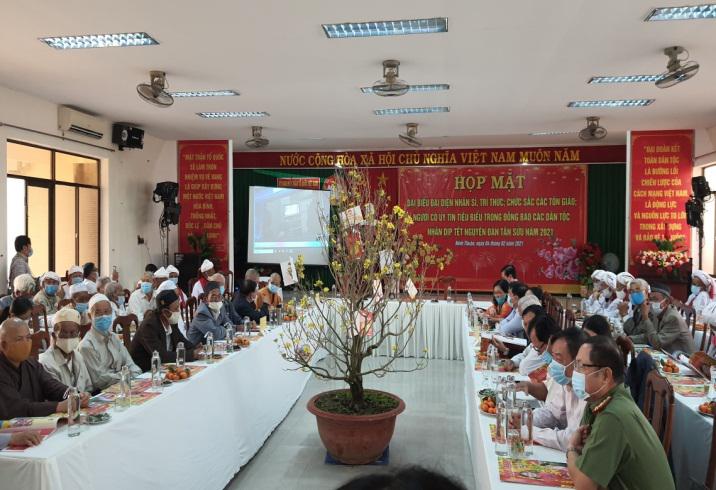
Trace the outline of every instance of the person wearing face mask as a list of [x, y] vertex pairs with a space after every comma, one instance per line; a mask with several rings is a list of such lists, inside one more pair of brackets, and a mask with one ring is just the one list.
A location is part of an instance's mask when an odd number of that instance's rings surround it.
[[208, 281], [204, 289], [204, 297], [196, 312], [187, 332], [187, 338], [194, 344], [202, 344], [207, 333], [212, 332], [214, 340], [223, 340], [226, 336], [226, 326], [233, 325], [223, 305], [222, 297], [219, 283], [212, 281]]
[[105, 286], [105, 291], [104, 293], [110, 301], [115, 318], [121, 316], [127, 315], [125, 304], [125, 296], [123, 286], [118, 282], [111, 282]]
[[79, 350], [84, 358], [94, 389], [102, 390], [119, 381], [122, 367], [127, 365], [133, 378], [143, 372], [134, 362], [119, 336], [115, 335], [111, 332], [112, 322], [112, 309], [109, 299], [101, 294], [96, 294], [89, 300], [89, 315], [92, 325], [91, 329], [86, 333], [79, 346]]
[[54, 315], [57, 311], [57, 305], [59, 301], [58, 292], [59, 290], [60, 278], [58, 274], [52, 271], [48, 271], [40, 277], [40, 285], [41, 289], [36, 293], [33, 299], [34, 303], [44, 306], [47, 315]]
[[604, 281], [605, 271], [597, 268], [591, 275], [593, 285], [593, 289], [587, 298], [583, 300], [583, 309], [586, 314], [594, 314], [602, 311], [606, 304], [605, 292], [604, 291], [607, 287]]
[[263, 304], [258, 311], [255, 307], [255, 299], [257, 295], [255, 282], [251, 280], [245, 279], [240, 284], [239, 292], [234, 296], [233, 303], [234, 308], [239, 316], [242, 318], [247, 316], [251, 321], [259, 322], [262, 317], [268, 316], [268, 305]]
[[283, 300], [281, 285], [282, 280], [280, 274], [274, 272], [270, 276], [268, 284], [263, 288], [259, 289], [258, 295], [261, 296], [263, 304], [267, 304], [272, 307], [277, 307], [281, 305]]
[[485, 310], [484, 314], [490, 321], [498, 322], [507, 317], [513, 308], [507, 302], [508, 297], [509, 283], [503, 279], [498, 279], [493, 285], [493, 292], [492, 305]]
[[11, 295], [0, 298], [0, 311], [5, 312], [5, 317], [7, 317], [7, 313], [5, 311], [15, 299], [22, 298], [29, 298], [31, 301], [36, 292], [36, 284], [34, 278], [28, 274], [22, 274], [14, 278], [13, 287], [13, 291]]
[[628, 272], [622, 272], [616, 275], [617, 285], [615, 296], [619, 302], [617, 305], [617, 315], [613, 318], [623, 323], [632, 316], [632, 305], [629, 299], [629, 287], [632, 281], [636, 278]]
[[547, 314], [541, 306], [533, 305], [526, 308], [523, 312], [523, 320], [527, 322], [526, 335], [530, 343], [522, 353], [516, 355], [506, 362], [506, 367], [511, 371], [513, 367], [517, 367], [521, 376], [528, 376], [544, 366], [549, 365], [552, 359], [548, 349], [550, 337], [559, 330], [559, 327], [552, 317]]
[[225, 295], [226, 291], [225, 285], [226, 283], [226, 278], [222, 273], [217, 273], [209, 277], [210, 280], [218, 283], [220, 287], [220, 293], [222, 298], [223, 306], [224, 310], [231, 320], [232, 324], [237, 325], [241, 323], [243, 319], [238, 314], [235, 310], [233, 303], [227, 299]]
[[17, 254], [12, 258], [9, 269], [9, 277], [8, 284], [13, 285], [16, 277], [22, 274], [27, 274], [32, 275], [28, 260], [30, 256], [32, 256], [33, 252], [30, 238], [25, 235], [20, 235], [15, 238], [14, 245]]
[[39, 361], [51, 376], [65, 385], [77, 387], [78, 391], [93, 393], [94, 388], [83, 357], [78, 348], [80, 341], [80, 315], [72, 308], [66, 307], [61, 309], [55, 314], [53, 334], [50, 348], [39, 355]]
[[597, 335], [585, 341], [580, 348], [573, 366], [572, 387], [577, 397], [588, 402], [579, 428], [572, 433], [566, 453], [569, 473], [577, 490], [602, 488], [638, 490], [671, 490], [675, 488], [670, 468], [663, 447], [654, 430], [632, 398], [624, 383], [624, 367], [622, 354], [613, 339]]
[[178, 324], [181, 318], [179, 297], [173, 289], [159, 291], [155, 298], [156, 308], [147, 312], [132, 341], [129, 351], [134, 361], [142, 370], [147, 371], [151, 369], [151, 359], [154, 351], [158, 352], [162, 363], [176, 362], [176, 348], [178, 343], [183, 342], [186, 350], [185, 359], [188, 363], [195, 360], [202, 351], [202, 345], [195, 346], [178, 330]]
[[140, 323], [141, 322], [145, 313], [153, 308], [152, 302], [154, 287], [154, 278], [152, 273], [144, 271], [139, 288], [132, 292], [129, 299], [128, 309], [128, 313], [136, 315]]
[[207, 259], [205, 259], [200, 266], [199, 272], [200, 274], [192, 289], [191, 295], [199, 300], [199, 298], [202, 294], [206, 293], [205, 289], [207, 284], [209, 281], [209, 277], [215, 274], [215, 267], [213, 263]]
[[714, 300], [714, 296], [716, 292], [716, 287], [714, 283], [714, 279], [707, 273], [701, 270], [696, 270], [692, 275], [691, 291], [685, 304], [692, 307], [696, 312], [697, 315], [701, 315], [705, 307]]
[[83, 274], [84, 280], [96, 283], [99, 275], [97, 266], [92, 262], [88, 262], [83, 265]]
[[523, 328], [521, 314], [517, 307], [518, 301], [526, 295], [527, 291], [527, 285], [517, 281], [510, 283], [508, 290], [508, 304], [512, 309], [510, 313], [502, 320], [498, 323], [496, 327], [500, 334], [508, 336], [523, 335], [524, 330]]
[[645, 321], [653, 320], [653, 315], [648, 304], [648, 296], [650, 292], [650, 286], [645, 280], [638, 278], [630, 282], [629, 289], [629, 297], [632, 308], [632, 316], [625, 321], [623, 325], [624, 333], [628, 336], [636, 336], [646, 333]]
[[667, 285], [652, 283], [648, 304], [651, 314], [644, 322], [644, 333], [630, 336], [631, 340], [636, 344], [643, 344], [647, 343], [657, 349], [662, 349], [670, 353], [678, 351], [682, 352], [689, 356], [696, 351], [694, 343], [687, 324], [676, 308], [671, 305], [670, 289]]
[[607, 271], [602, 271], [600, 278], [601, 290], [599, 294], [599, 299], [595, 303], [591, 311], [592, 314], [599, 314], [608, 317], [617, 317], [619, 313], [618, 310], [618, 305], [622, 302], [616, 297], [617, 281], [617, 276], [613, 272]]
[[67, 272], [67, 282], [63, 283], [61, 288], [63, 295], [62, 293], [61, 297], [71, 299], [70, 291], [70, 287], [75, 284], [83, 282], [83, 272], [82, 268], [77, 265], [73, 265]]
[[[0, 325], [0, 420], [7, 420], [18, 417], [44, 417], [54, 413], [67, 411], [67, 402], [64, 397], [68, 387], [55, 379], [35, 360], [30, 357], [32, 346], [32, 336], [26, 321], [11, 317]], [[89, 394], [81, 393], [81, 402], [83, 407], [87, 406]]]
[[89, 324], [90, 320], [88, 315], [90, 296], [86, 285], [83, 281], [75, 284], [70, 287], [70, 296], [73, 306], [80, 315], [80, 324], [84, 326]]
[[[248, 268], [245, 273], [245, 279], [253, 281], [256, 285], [256, 291], [259, 292], [259, 286], [261, 282], [261, 278], [259, 272], [253, 268]], [[263, 303], [263, 297], [260, 295], [254, 295], [253, 305], [256, 310], [261, 310]]]

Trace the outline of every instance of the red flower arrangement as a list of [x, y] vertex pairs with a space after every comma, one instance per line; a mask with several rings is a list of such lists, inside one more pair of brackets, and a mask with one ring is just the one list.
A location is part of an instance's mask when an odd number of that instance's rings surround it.
[[660, 274], [665, 273], [670, 273], [687, 263], [689, 259], [686, 252], [668, 251], [659, 250], [655, 251], [641, 250], [635, 257], [635, 262], [647, 267], [656, 269], [656, 272]]
[[591, 275], [601, 264], [603, 253], [600, 246], [594, 243], [586, 243], [578, 247], [577, 256], [577, 263], [579, 268], [578, 275], [578, 279], [582, 285], [591, 285]]

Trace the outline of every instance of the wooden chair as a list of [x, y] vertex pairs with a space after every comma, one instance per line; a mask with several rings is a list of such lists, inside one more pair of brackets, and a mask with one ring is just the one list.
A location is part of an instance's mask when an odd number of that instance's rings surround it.
[[196, 297], [191, 297], [186, 301], [186, 306], [183, 312], [185, 322], [187, 325], [193, 320], [195, 312], [197, 308], [198, 304]]
[[58, 310], [64, 308], [64, 307], [72, 304], [72, 300], [70, 299], [63, 299], [58, 302]]
[[228, 270], [227, 271], [223, 271], [219, 272], [225, 277], [225, 295], [230, 292], [233, 297], [234, 287], [234, 275], [232, 271]]
[[188, 295], [190, 295], [192, 294], [195, 283], [199, 280], [196, 277], [194, 278], [189, 279], [188, 284]]
[[114, 333], [119, 333], [117, 327], [121, 326], [122, 331], [121, 332], [123, 342], [126, 348], [129, 349], [131, 342], [132, 336], [131, 325], [133, 324], [138, 328], [138, 317], [134, 314], [130, 314], [122, 316], [117, 316], [113, 322], [112, 329]]
[[[45, 307], [40, 304], [34, 304], [32, 309], [31, 316], [29, 324], [32, 331], [36, 332], [41, 330], [44, 325], [45, 332], [49, 333], [49, 329], [47, 316]], [[44, 322], [44, 324], [40, 319], [41, 317]]]
[[38, 359], [40, 353], [45, 351], [50, 345], [50, 337], [47, 331], [41, 330], [32, 334], [32, 342], [31, 357], [36, 360]]
[[563, 316], [564, 320], [564, 324], [562, 328], [563, 329], [571, 328], [576, 326], [576, 317], [574, 313], [574, 312], [569, 309], [563, 309], [564, 313], [562, 316]]
[[700, 345], [700, 351], [707, 351], [712, 342], [712, 338], [714, 334], [714, 330], [716, 330], [716, 325], [705, 324], [703, 333]]
[[440, 295], [440, 291], [443, 291], [442, 299], [446, 301], [448, 294], [448, 288], [451, 288], [453, 294], [456, 294], [456, 278], [453, 276], [444, 276], [437, 279], [437, 292], [438, 298]]
[[123, 291], [125, 299], [125, 305], [128, 305], [131, 294], [131, 292], [127, 289], [125, 288]]
[[674, 409], [675, 409], [675, 400], [673, 388], [667, 379], [663, 376], [659, 374], [658, 370], [654, 369], [647, 375], [646, 386], [643, 410], [644, 415], [648, 419], [662, 443], [665, 452], [668, 456], [671, 440]]
[[615, 340], [622, 353], [625, 367], [628, 365], [630, 360], [634, 362], [636, 355], [633, 341], [628, 336], [622, 335]]

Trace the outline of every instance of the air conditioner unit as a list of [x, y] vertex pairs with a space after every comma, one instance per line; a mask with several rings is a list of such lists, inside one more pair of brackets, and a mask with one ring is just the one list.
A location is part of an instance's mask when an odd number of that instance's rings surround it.
[[94, 116], [87, 114], [66, 106], [60, 106], [58, 110], [58, 126], [61, 131], [66, 132], [73, 132], [85, 136], [97, 139], [101, 139], [104, 135], [105, 124], [103, 120]]

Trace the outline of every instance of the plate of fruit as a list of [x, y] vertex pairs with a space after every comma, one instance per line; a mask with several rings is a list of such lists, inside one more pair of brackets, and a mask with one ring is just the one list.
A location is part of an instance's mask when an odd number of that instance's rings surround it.
[[166, 374], [164, 379], [173, 382], [178, 382], [188, 380], [191, 376], [191, 370], [187, 367], [181, 367], [174, 365], [168, 365]]
[[234, 342], [235, 346], [242, 348], [250, 347], [251, 343], [248, 337], [242, 336], [237, 336], [235, 337], [234, 338]]
[[670, 373], [675, 374], [680, 372], [679, 366], [671, 359], [661, 359], [660, 364], [661, 370], [665, 373]]
[[708, 416], [713, 418], [714, 416], [714, 412], [716, 412], [716, 402], [705, 402], [698, 406], [698, 411], [703, 415]]
[[494, 391], [486, 390], [482, 390], [480, 393], [480, 411], [483, 415], [495, 417], [496, 415], [496, 395]]

